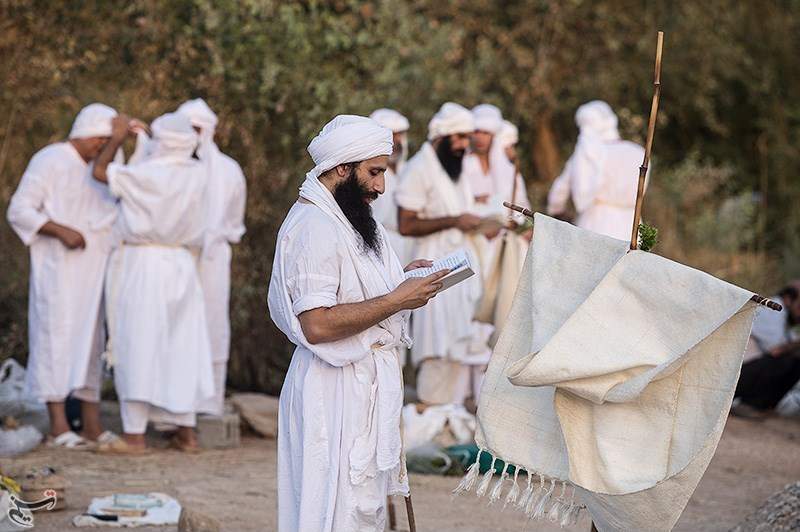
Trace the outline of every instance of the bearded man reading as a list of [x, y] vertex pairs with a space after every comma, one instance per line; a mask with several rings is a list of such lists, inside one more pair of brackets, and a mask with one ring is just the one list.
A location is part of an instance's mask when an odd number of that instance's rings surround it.
[[[399, 419], [404, 397], [398, 348], [408, 344], [408, 310], [422, 306], [441, 289], [440, 279], [449, 272], [445, 270], [423, 278], [404, 280], [404, 270], [389, 244], [384, 228], [372, 217], [370, 205], [385, 189], [384, 176], [392, 149], [392, 132], [368, 118], [341, 114], [328, 123], [307, 148], [316, 165], [308, 174], [278, 234], [268, 299], [271, 318], [296, 346], [280, 397], [278, 451], [278, 526], [280, 531], [384, 531], [387, 495], [409, 493], [402, 451]], [[431, 265], [430, 261], [414, 261], [405, 270]]]

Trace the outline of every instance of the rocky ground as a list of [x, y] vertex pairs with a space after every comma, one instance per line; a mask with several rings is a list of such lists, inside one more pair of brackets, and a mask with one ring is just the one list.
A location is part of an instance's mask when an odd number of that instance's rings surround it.
[[[91, 498], [118, 492], [161, 491], [176, 497], [184, 506], [214, 517], [226, 532], [259, 532], [276, 530], [276, 442], [246, 435], [239, 450], [204, 451], [194, 456], [164, 449], [165, 443], [156, 436], [151, 443], [162, 448], [144, 457], [111, 457], [82, 452], [40, 450], [12, 460], [0, 460], [0, 470], [11, 471], [46, 465], [54, 467], [71, 482], [67, 497], [67, 510], [36, 514], [36, 531], [59, 532], [72, 529], [71, 518], [85, 509]], [[756, 510], [767, 497], [800, 478], [800, 421], [773, 419], [758, 423], [732, 418], [727, 425], [716, 455], [676, 528], [681, 531], [728, 531]], [[548, 523], [526, 522], [517, 512], [487, 506], [470, 495], [452, 499], [449, 492], [458, 483], [458, 478], [411, 475], [411, 486], [419, 531], [506, 531], [559, 530]], [[399, 529], [403, 529], [405, 514], [402, 499], [396, 502]], [[574, 530], [589, 530], [589, 522], [585, 518]], [[168, 528], [139, 528], [142, 532], [176, 530]]]

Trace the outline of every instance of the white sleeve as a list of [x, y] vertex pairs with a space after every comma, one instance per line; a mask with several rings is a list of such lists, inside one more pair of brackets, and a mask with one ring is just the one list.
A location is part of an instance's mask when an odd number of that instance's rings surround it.
[[41, 164], [32, 161], [24, 173], [17, 189], [11, 198], [7, 212], [7, 218], [10, 225], [26, 246], [31, 245], [35, 240], [41, 227], [49, 221], [49, 217], [43, 212], [45, 202], [48, 198], [50, 193], [46, 180], [42, 175], [44, 169], [38, 168]]
[[571, 157], [567, 162], [563, 171], [554, 181], [548, 194], [547, 203], [547, 214], [554, 215], [562, 214], [566, 209], [570, 194], [572, 174], [571, 175], [573, 160]]
[[238, 243], [246, 231], [245, 224], [246, 194], [246, 180], [240, 168], [239, 170], [235, 185], [228, 200], [224, 217], [224, 223], [225, 237], [229, 243]]
[[399, 185], [395, 192], [395, 199], [398, 206], [404, 209], [416, 212], [422, 211], [428, 203], [429, 185], [430, 181], [426, 179], [424, 174], [414, 169], [409, 169], [404, 172], [403, 177], [399, 179]]
[[320, 231], [310, 231], [286, 242], [284, 265], [287, 288], [292, 304], [292, 310], [296, 317], [304, 312], [317, 308], [329, 308], [336, 305], [340, 278], [340, 259], [337, 248], [338, 240], [323, 227]]

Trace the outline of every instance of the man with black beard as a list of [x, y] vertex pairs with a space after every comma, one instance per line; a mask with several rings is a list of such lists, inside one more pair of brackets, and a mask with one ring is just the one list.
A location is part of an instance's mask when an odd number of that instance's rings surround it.
[[[278, 528], [280, 532], [349, 530], [384, 531], [386, 495], [409, 495], [400, 434], [400, 413], [404, 402], [399, 350], [410, 343], [407, 329], [409, 310], [422, 306], [440, 290], [446, 270], [421, 278], [405, 280], [403, 267], [387, 242], [384, 228], [372, 218], [370, 205], [384, 190], [384, 175], [392, 149], [392, 131], [363, 116], [339, 115], [327, 124], [307, 148], [315, 164], [301, 187], [298, 201], [293, 205], [279, 231], [268, 296], [270, 317], [296, 347], [281, 393], [278, 438]], [[429, 261], [415, 261], [404, 270], [431, 265]]]
[[473, 114], [460, 105], [448, 102], [443, 105], [429, 123], [428, 141], [405, 166], [396, 195], [399, 208], [399, 229], [401, 234], [417, 237], [416, 255], [439, 259], [463, 247], [470, 255], [476, 275], [446, 290], [428, 305], [415, 311], [412, 323], [412, 362], [418, 366], [417, 391], [420, 401], [426, 404], [463, 404], [468, 397], [476, 398], [490, 353], [487, 340], [493, 331], [492, 325], [480, 323], [473, 319], [482, 290], [478, 263], [474, 255], [471, 234], [495, 231], [495, 226], [474, 215], [474, 195], [467, 179], [461, 179], [462, 161], [474, 128]]

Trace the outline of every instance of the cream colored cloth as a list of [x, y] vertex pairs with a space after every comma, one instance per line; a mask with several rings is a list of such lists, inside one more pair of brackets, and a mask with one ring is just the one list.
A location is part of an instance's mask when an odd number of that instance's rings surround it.
[[457, 361], [453, 361], [441, 358], [430, 358], [420, 363], [416, 381], [416, 388], [419, 401], [427, 405], [445, 405], [450, 404], [463, 405], [466, 399], [470, 397], [477, 399], [486, 369], [486, 364], [467, 364]]
[[754, 312], [750, 292], [651, 253], [627, 251], [626, 242], [595, 234], [537, 214], [535, 220], [536, 232], [508, 320], [489, 365], [479, 403], [476, 441], [482, 450], [542, 478], [541, 482], [550, 488], [544, 513], [557, 519], [574, 508], [553, 490], [573, 485], [599, 530], [670, 530], [676, 523], [715, 451], [730, 406]]

